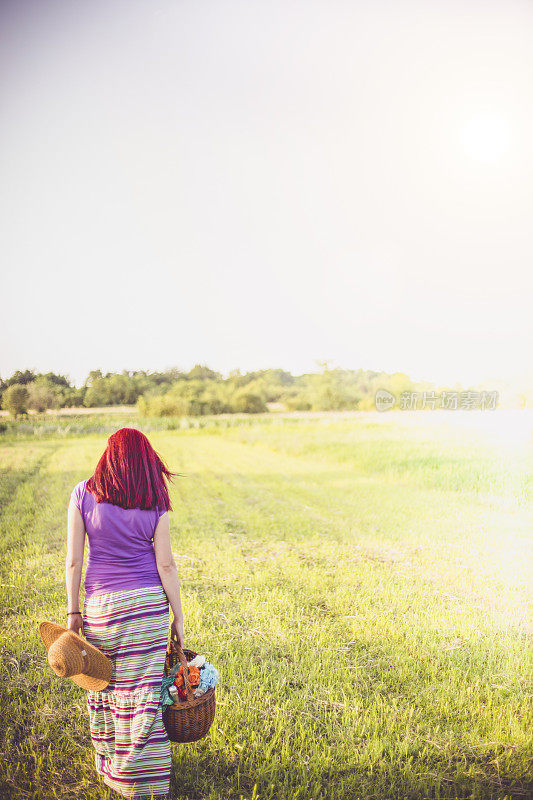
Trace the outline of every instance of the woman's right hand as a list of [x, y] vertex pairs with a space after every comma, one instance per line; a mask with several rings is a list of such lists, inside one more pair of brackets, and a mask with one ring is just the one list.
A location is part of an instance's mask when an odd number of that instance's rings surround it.
[[184, 621], [177, 621], [174, 619], [171, 624], [171, 639], [177, 639], [180, 646], [183, 650], [184, 640]]

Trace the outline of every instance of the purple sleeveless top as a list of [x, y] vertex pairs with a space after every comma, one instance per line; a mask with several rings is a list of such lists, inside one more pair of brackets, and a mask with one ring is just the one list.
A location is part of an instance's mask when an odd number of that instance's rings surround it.
[[77, 507], [82, 514], [89, 543], [89, 553], [84, 583], [86, 601], [92, 595], [127, 589], [133, 589], [162, 584], [157, 568], [153, 540], [153, 535], [159, 519], [166, 510], [157, 508], [144, 510], [139, 508], [126, 509], [106, 502], [99, 503], [91, 492], [86, 490], [87, 478], [76, 485], [71, 494]]

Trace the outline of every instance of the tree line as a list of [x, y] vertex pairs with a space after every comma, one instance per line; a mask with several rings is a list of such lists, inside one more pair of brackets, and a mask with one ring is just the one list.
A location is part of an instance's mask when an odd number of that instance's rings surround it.
[[104, 374], [99, 370], [91, 370], [82, 387], [73, 386], [67, 377], [53, 373], [37, 373], [31, 370], [18, 371], [5, 381], [0, 377], [0, 405], [14, 416], [26, 414], [30, 410], [37, 412], [68, 407], [94, 407], [124, 405], [136, 405], [142, 416], [191, 416], [227, 413], [259, 413], [274, 409], [323, 411], [336, 410], [369, 410], [375, 408], [374, 400], [377, 389], [386, 389], [397, 396], [403, 391], [419, 391], [432, 388], [431, 384], [416, 383], [403, 373], [389, 373], [360, 369], [355, 370], [329, 366], [327, 362], [319, 362], [319, 371], [296, 375], [282, 369], [273, 368], [242, 373], [238, 368], [225, 376], [205, 365], [198, 364], [188, 371], [172, 368], [162, 372], [136, 371], [109, 372]]

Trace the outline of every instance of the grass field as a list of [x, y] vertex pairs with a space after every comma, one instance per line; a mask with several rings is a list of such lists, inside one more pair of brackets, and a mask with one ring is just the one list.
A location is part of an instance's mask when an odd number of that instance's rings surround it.
[[[173, 746], [172, 798], [287, 800], [390, 800], [404, 798], [526, 798], [533, 792], [532, 641], [529, 562], [532, 522], [528, 477], [531, 473], [531, 440], [488, 437], [474, 427], [428, 423], [414, 425], [412, 416], [332, 415], [298, 419], [249, 419], [224, 427], [212, 420], [202, 428], [145, 431], [170, 468], [187, 474], [172, 484], [171, 536], [180, 575], [185, 622], [185, 645], [205, 654], [220, 672], [216, 717], [208, 736], [198, 743]], [[13, 434], [0, 438], [1, 468], [1, 737], [0, 796], [8, 798], [58, 798], [88, 800], [119, 796], [104, 788], [95, 771], [83, 689], [51, 672], [36, 628], [41, 618], [65, 623], [66, 597], [64, 579], [67, 506], [73, 485], [91, 474], [107, 442], [107, 433]]]

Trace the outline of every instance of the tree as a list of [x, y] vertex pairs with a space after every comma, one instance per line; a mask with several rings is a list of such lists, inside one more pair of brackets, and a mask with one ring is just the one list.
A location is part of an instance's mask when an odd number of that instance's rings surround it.
[[84, 384], [84, 387], [91, 387], [95, 381], [103, 378], [102, 371], [99, 369], [90, 371], [88, 376]]
[[25, 370], [24, 372], [20, 371], [16, 371], [7, 382], [8, 385], [20, 384], [25, 385], [35, 380], [36, 376], [35, 372], [31, 370]]
[[221, 378], [221, 374], [217, 372], [204, 365], [196, 364], [189, 372], [186, 377], [190, 380], [217, 380]]
[[234, 411], [238, 413], [261, 413], [268, 410], [261, 396], [242, 388], [234, 397], [232, 403]]
[[28, 385], [28, 399], [27, 406], [32, 409], [38, 412], [42, 412], [49, 408], [58, 409], [61, 405], [61, 397], [56, 386], [43, 377], [38, 378]]
[[41, 379], [46, 380], [50, 384], [60, 387], [68, 388], [72, 388], [68, 380], [65, 376], [51, 372], [43, 374], [39, 374], [36, 378], [36, 380]]
[[11, 384], [4, 392], [2, 398], [2, 408], [6, 410], [15, 417], [21, 414], [25, 414], [27, 411], [29, 396], [28, 390], [24, 384]]

